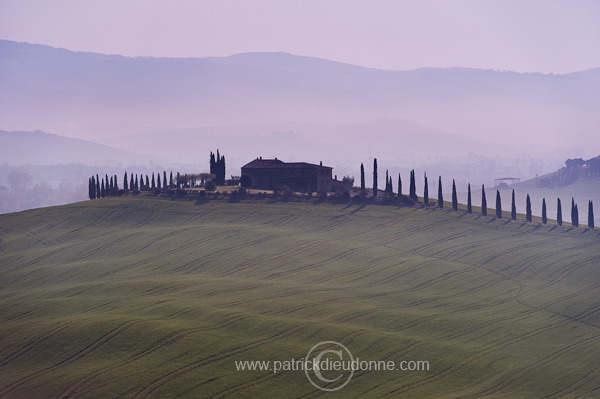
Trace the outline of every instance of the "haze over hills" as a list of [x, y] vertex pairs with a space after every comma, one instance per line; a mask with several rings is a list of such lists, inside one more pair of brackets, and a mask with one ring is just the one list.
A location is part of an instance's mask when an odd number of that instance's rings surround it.
[[149, 156], [114, 148], [93, 142], [38, 131], [30, 132], [10, 132], [0, 130], [0, 158], [3, 163], [7, 163], [13, 166], [28, 165], [48, 165], [78, 163], [86, 165], [110, 165], [122, 163], [132, 164], [139, 163], [146, 164], [151, 157]]
[[[596, 133], [600, 118], [594, 107], [600, 102], [600, 69], [562, 75], [525, 74], [501, 71], [454, 68], [431, 68], [408, 71], [384, 71], [313, 58], [280, 53], [250, 53], [221, 58], [172, 59], [166, 58], [137, 58], [70, 51], [39, 45], [0, 41], [0, 116], [4, 129], [34, 130], [42, 129], [81, 138], [95, 139], [140, 132], [214, 126], [308, 123], [365, 123], [382, 118], [411, 120], [420, 125], [470, 138], [482, 138], [497, 143], [504, 143], [518, 153], [523, 150], [546, 154], [553, 149], [561, 148], [560, 160], [570, 156], [592, 156], [586, 152]], [[331, 144], [345, 137], [325, 129], [318, 134]], [[404, 132], [399, 131], [396, 137], [387, 137], [387, 146], [401, 146]], [[463, 142], [458, 141], [455, 146], [445, 146], [445, 151], [460, 151]], [[486, 147], [489, 152], [506, 153], [505, 147]], [[364, 148], [365, 140], [355, 143]], [[375, 132], [363, 131], [364, 137]]]

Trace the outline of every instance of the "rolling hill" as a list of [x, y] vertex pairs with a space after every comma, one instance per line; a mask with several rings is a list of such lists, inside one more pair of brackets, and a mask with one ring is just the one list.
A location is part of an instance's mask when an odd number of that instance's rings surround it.
[[102, 199], [0, 216], [0, 396], [36, 398], [159, 397], [318, 397], [327, 393], [311, 385], [303, 371], [238, 371], [235, 362], [301, 359], [319, 341], [338, 341], [362, 360], [429, 361], [429, 371], [357, 371], [344, 389], [326, 394], [330, 397], [477, 398], [538, 398], [597, 397], [600, 377], [600, 307], [596, 298], [600, 281], [600, 233], [596, 230], [509, 222], [443, 211], [393, 207], [287, 203], [170, 200], [151, 196]]

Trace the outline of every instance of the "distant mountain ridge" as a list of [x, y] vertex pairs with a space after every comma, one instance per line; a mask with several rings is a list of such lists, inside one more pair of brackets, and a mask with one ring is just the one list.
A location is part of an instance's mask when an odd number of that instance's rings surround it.
[[149, 162], [149, 157], [141, 154], [125, 151], [100, 144], [38, 131], [30, 132], [0, 131], [0, 159], [2, 163], [7, 163], [12, 166], [25, 165], [50, 165], [76, 163], [87, 165], [101, 165], [145, 163]]
[[[546, 140], [557, 146], [587, 146], [585, 142], [595, 137], [600, 118], [596, 108], [600, 100], [600, 68], [563, 75], [526, 74], [500, 71], [457, 68], [428, 68], [409, 71], [384, 71], [315, 58], [279, 53], [248, 53], [219, 58], [150, 58], [77, 52], [40, 45], [0, 41], [0, 128], [24, 130], [45, 129], [83, 138], [97, 138], [137, 132], [130, 125], [144, 126], [151, 130], [187, 128], [192, 127], [294, 121], [303, 122], [349, 122], [360, 123], [380, 118], [413, 119], [422, 125], [475, 138], [484, 133], [498, 142], [514, 141], [516, 145], [532, 147]], [[98, 128], [107, 124], [115, 128]]]

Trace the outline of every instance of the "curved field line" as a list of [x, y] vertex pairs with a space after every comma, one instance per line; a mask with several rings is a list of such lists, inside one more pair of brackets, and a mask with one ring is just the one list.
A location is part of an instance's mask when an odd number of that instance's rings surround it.
[[[271, 256], [265, 256], [265, 257], [252, 260], [248, 260], [237, 264], [235, 268], [226, 272], [217, 274], [218, 277], [226, 277], [265, 262], [272, 262], [287, 258], [293, 254], [313, 248], [323, 244], [323, 240], [314, 240], [312, 241], [304, 242], [278, 252]], [[280, 264], [275, 268], [280, 268]], [[277, 237], [282, 237], [281, 235]], [[270, 270], [268, 269], [264, 271]]]
[[53, 365], [30, 374], [17, 380], [0, 390], [0, 395], [4, 396], [10, 394], [19, 387], [36, 378], [72, 363], [93, 352], [129, 328], [138, 323], [138, 321], [128, 321], [116, 327], [95, 340], [80, 351]]
[[15, 352], [0, 361], [0, 368], [10, 363], [23, 355], [28, 352], [35, 347], [51, 338], [53, 336], [61, 332], [76, 323], [74, 322], [69, 322], [64, 324], [60, 324], [48, 331], [33, 338], [28, 338], [28, 343], [20, 348]]
[[77, 381], [72, 385], [66, 388], [58, 397], [61, 398], [67, 398], [73, 395], [102, 375], [118, 368], [139, 360], [179, 342], [188, 337], [197, 333], [207, 331], [229, 327], [238, 322], [249, 318], [251, 316], [235, 316], [220, 323], [214, 326], [201, 328], [189, 329], [185, 329], [172, 332], [162, 337], [146, 348], [133, 355], [128, 359], [112, 365], [107, 366], [88, 375]]
[[183, 376], [200, 367], [235, 356], [264, 345], [270, 342], [288, 337], [301, 330], [304, 327], [293, 327], [279, 332], [271, 336], [217, 353], [204, 358], [199, 359], [166, 374], [158, 378], [145, 387], [133, 397], [134, 399], [141, 398], [146, 398], [152, 395], [165, 386], [174, 380]]
[[553, 362], [562, 356], [570, 353], [589, 343], [600, 339], [600, 336], [594, 336], [577, 342], [545, 356], [532, 364], [515, 373], [510, 375], [494, 385], [483, 391], [478, 392], [474, 395], [464, 396], [456, 399], [464, 399], [481, 398], [498, 392], [514, 384], [548, 364]]
[[[600, 380], [600, 366], [599, 366], [586, 375], [575, 382], [566, 388], [554, 393], [550, 395], [545, 396], [541, 399], [548, 399], [560, 397], [574, 397], [571, 395], [566, 395], [578, 390], [582, 387], [591, 383], [596, 380]], [[600, 387], [600, 384], [595, 384], [594, 386]], [[600, 388], [596, 388], [594, 391], [600, 389]], [[591, 393], [592, 391], [588, 392]]]
[[542, 327], [516, 337], [512, 337], [486, 349], [480, 351], [466, 358], [452, 366], [432, 376], [393, 390], [387, 392], [384, 396], [390, 396], [397, 397], [399, 394], [411, 391], [424, 385], [437, 381], [450, 375], [461, 369], [470, 365], [476, 361], [488, 355], [506, 348], [510, 346], [551, 330], [561, 327], [570, 323], [570, 320], [563, 320], [548, 326]]

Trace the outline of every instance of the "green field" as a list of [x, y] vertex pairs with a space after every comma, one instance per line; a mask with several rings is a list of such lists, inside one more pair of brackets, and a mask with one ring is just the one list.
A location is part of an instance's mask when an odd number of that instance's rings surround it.
[[[217, 199], [206, 203], [148, 197], [103, 199], [0, 216], [0, 398], [124, 398], [285, 397], [518, 398], [600, 398], [600, 230], [510, 222], [444, 211], [378, 206], [253, 202], [231, 203]], [[235, 361], [302, 359], [315, 344], [327, 340], [343, 343], [357, 358], [368, 360], [428, 360], [430, 371], [357, 371], [346, 387], [331, 393], [313, 387], [303, 372], [236, 371]]]

